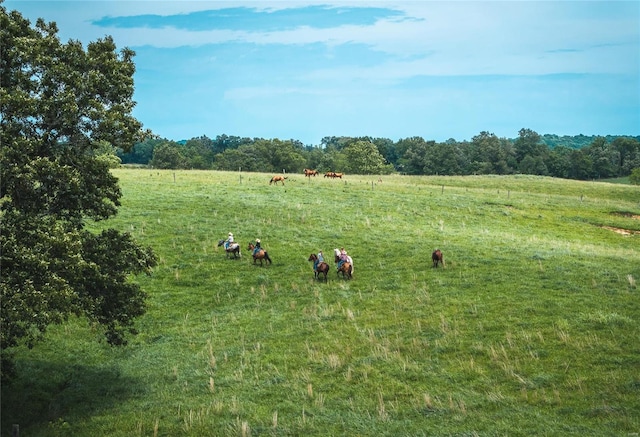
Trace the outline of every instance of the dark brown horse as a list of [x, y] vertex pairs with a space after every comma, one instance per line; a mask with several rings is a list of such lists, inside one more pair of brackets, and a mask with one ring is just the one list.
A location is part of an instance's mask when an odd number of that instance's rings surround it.
[[271, 185], [272, 183], [276, 183], [277, 186], [277, 182], [281, 182], [283, 186], [284, 184], [284, 180], [288, 179], [289, 178], [281, 175], [277, 175], [272, 177], [269, 183]]
[[[229, 254], [233, 254], [234, 258], [241, 257], [240, 246], [238, 243], [231, 243], [228, 248], [225, 248], [225, 251], [228, 259], [229, 255]], [[218, 247], [223, 246], [225, 240], [219, 240], [218, 243]]]
[[444, 269], [445, 265], [445, 264], [442, 252], [438, 249], [436, 249], [432, 254], [433, 268], [437, 268], [439, 263], [441, 264]]
[[[315, 279], [321, 279], [320, 275], [323, 274], [324, 276], [324, 281], [327, 282], [327, 275], [330, 267], [329, 266], [326, 262], [323, 261], [318, 263], [316, 270], [314, 270], [314, 275]], [[313, 253], [312, 253], [308, 259], [308, 261], [312, 261], [315, 263], [318, 259], [317, 255]]]
[[249, 243], [248, 248], [252, 253], [253, 259], [254, 259], [254, 263], [255, 265], [257, 260], [260, 260], [260, 266], [263, 266], [263, 259], [267, 264], [271, 264], [272, 262], [267, 252], [263, 249], [258, 249], [257, 253], [253, 253], [255, 248], [255, 246], [253, 243]]

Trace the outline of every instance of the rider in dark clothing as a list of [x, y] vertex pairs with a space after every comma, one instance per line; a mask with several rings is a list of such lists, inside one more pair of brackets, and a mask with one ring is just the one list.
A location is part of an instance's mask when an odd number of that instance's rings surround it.
[[261, 249], [261, 243], [260, 239], [256, 239], [255, 247], [253, 253], [253, 255], [256, 255]]

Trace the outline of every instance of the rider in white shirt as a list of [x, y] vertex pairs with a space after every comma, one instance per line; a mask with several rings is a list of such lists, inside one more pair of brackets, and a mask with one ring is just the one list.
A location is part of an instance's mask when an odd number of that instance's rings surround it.
[[229, 231], [228, 237], [225, 241], [225, 249], [227, 249], [233, 244], [234, 240], [233, 234], [230, 232]]

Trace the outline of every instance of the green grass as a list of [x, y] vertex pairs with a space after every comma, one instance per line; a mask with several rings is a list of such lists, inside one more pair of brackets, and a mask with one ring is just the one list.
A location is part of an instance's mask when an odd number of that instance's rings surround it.
[[[131, 232], [141, 243], [153, 246], [161, 261], [152, 276], [135, 278], [149, 294], [149, 312], [139, 320], [139, 333], [126, 348], [109, 348], [97, 332], [78, 319], [50, 330], [46, 341], [29, 350], [17, 350], [18, 380], [2, 389], [2, 433], [9, 436], [13, 422], [28, 436], [383, 435], [636, 435], [640, 430], [640, 279], [640, 191], [634, 186], [597, 182], [581, 182], [529, 176], [435, 177], [385, 176], [380, 184], [377, 177], [349, 176], [340, 181], [291, 175], [284, 186], [268, 186], [271, 175], [223, 172], [117, 170], [124, 196], [119, 216], [105, 225]], [[346, 282], [331, 269], [328, 284], [314, 281], [308, 254], [322, 249], [329, 259], [333, 249], [344, 245], [354, 259], [354, 279]], [[259, 237], [275, 263], [266, 267], [254, 266], [245, 246]], [[242, 246], [242, 260], [228, 259], [216, 243], [231, 231]], [[443, 251], [447, 269], [432, 269], [430, 255], [436, 247]], [[610, 229], [626, 229], [626, 236]]]

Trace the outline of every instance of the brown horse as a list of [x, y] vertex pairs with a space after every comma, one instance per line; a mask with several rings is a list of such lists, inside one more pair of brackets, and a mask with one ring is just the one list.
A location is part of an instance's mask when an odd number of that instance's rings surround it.
[[255, 246], [253, 243], [249, 243], [248, 248], [252, 253], [253, 259], [254, 259], [254, 263], [255, 265], [257, 260], [260, 260], [260, 266], [263, 266], [263, 259], [267, 264], [271, 264], [272, 262], [267, 252], [263, 249], [259, 249], [257, 253], [253, 253], [255, 248]]
[[313, 169], [309, 169], [305, 168], [304, 170], [304, 174], [305, 176], [310, 178], [312, 176], [316, 176], [318, 175], [318, 171]]
[[351, 263], [347, 262], [344, 262], [340, 267], [337, 272], [338, 276], [341, 272], [344, 278], [348, 279], [352, 279], [352, 275], [353, 269]]
[[[325, 262], [319, 262], [317, 266], [316, 270], [314, 270], [314, 275], [315, 279], [321, 279], [320, 274], [324, 274], [324, 281], [327, 282], [327, 276], [329, 269], [329, 265]], [[308, 261], [313, 261], [315, 264], [315, 261], [319, 259], [318, 258], [316, 254], [312, 253], [308, 259]]]
[[[336, 274], [342, 273], [343, 278], [352, 279], [353, 269], [353, 261], [351, 257], [347, 255], [347, 260], [341, 265]], [[334, 260], [337, 264], [340, 260], [340, 250], [336, 248], [334, 251]]]
[[432, 254], [433, 268], [437, 268], [439, 263], [442, 264], [443, 269], [445, 266], [445, 264], [442, 252], [438, 249], [436, 249]]
[[[225, 248], [225, 251], [228, 259], [229, 255], [229, 254], [233, 254], [234, 258], [241, 257], [240, 246], [238, 243], [231, 243], [228, 248]], [[223, 246], [225, 240], [219, 240], [218, 243], [218, 247]]]
[[289, 178], [284, 176], [278, 175], [274, 176], [273, 176], [270, 181], [269, 184], [270, 186], [273, 182], [274, 183], [280, 182], [284, 185], [284, 180], [288, 179]]
[[334, 178], [339, 178], [341, 179], [344, 174], [345, 173], [330, 172], [326, 172], [324, 176], [326, 179], [327, 177]]

